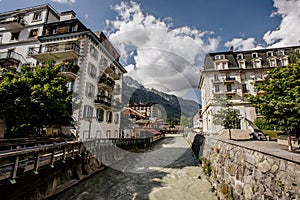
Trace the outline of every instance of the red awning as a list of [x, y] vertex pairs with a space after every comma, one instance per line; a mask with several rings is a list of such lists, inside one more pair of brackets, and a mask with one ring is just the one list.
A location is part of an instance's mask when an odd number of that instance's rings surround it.
[[162, 133], [153, 129], [149, 129], [151, 130], [146, 130], [156, 135], [160, 135]]

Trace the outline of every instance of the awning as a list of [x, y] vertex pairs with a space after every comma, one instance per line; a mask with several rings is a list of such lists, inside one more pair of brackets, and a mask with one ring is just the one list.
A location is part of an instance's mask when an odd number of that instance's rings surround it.
[[153, 129], [149, 129], [151, 130], [146, 130], [154, 134], [155, 135], [160, 135], [162, 133]]

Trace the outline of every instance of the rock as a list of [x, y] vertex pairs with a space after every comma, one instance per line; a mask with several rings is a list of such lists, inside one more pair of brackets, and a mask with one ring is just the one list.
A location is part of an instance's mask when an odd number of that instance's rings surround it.
[[263, 173], [265, 173], [271, 170], [271, 166], [269, 162], [266, 160], [264, 160], [264, 161], [258, 164], [258, 169]]
[[251, 200], [253, 195], [253, 193], [252, 188], [250, 184], [245, 184], [244, 187], [244, 196], [246, 200]]

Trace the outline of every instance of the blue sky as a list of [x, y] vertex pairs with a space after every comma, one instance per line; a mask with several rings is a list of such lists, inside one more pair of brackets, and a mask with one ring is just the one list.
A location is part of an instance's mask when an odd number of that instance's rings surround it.
[[119, 51], [122, 57], [122, 63], [127, 70], [128, 74], [146, 86], [151, 87], [181, 96], [189, 99], [193, 99], [199, 102], [199, 92], [197, 88], [204, 57], [206, 53], [218, 51], [226, 51], [232, 46], [237, 50], [246, 50], [261, 48], [300, 45], [300, 0], [184, 0], [137, 0], [131, 1], [109, 0], [52, 0], [48, 1], [40, 0], [0, 0], [0, 12], [22, 8], [40, 4], [49, 3], [58, 11], [74, 10], [81, 21], [89, 28], [96, 31], [104, 31]]

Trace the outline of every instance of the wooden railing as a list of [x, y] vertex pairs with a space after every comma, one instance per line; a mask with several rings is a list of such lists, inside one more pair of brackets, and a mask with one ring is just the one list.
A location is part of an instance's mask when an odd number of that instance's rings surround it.
[[66, 159], [72, 157], [73, 159], [75, 155], [80, 155], [82, 152], [82, 142], [74, 141], [68, 141], [64, 142], [49, 144], [35, 146], [22, 148], [19, 147], [15, 149], [11, 150], [1, 151], [0, 154], [0, 180], [9, 178], [11, 182], [14, 182], [18, 171], [22, 170], [22, 172], [33, 171], [34, 173], [38, 173], [38, 169], [43, 166], [49, 165], [53, 168], [54, 163], [60, 160], [64, 163]]
[[14, 183], [17, 176], [17, 174], [32, 171], [37, 174], [40, 167], [49, 166], [53, 168], [55, 163], [59, 161], [64, 162], [68, 159], [73, 159], [77, 156], [81, 156], [82, 153], [89, 151], [98, 160], [103, 152], [109, 154], [117, 149], [116, 147], [128, 147], [134, 145], [146, 145], [161, 139], [164, 135], [157, 135], [149, 138], [139, 138], [135, 139], [123, 138], [106, 138], [108, 139], [98, 138], [90, 139], [82, 141], [76, 141], [74, 140], [66, 141], [57, 140], [55, 141], [43, 138], [35, 138], [33, 139], [27, 138], [0, 140], [0, 148], [5, 150], [0, 151], [0, 180], [8, 179], [12, 183]]

